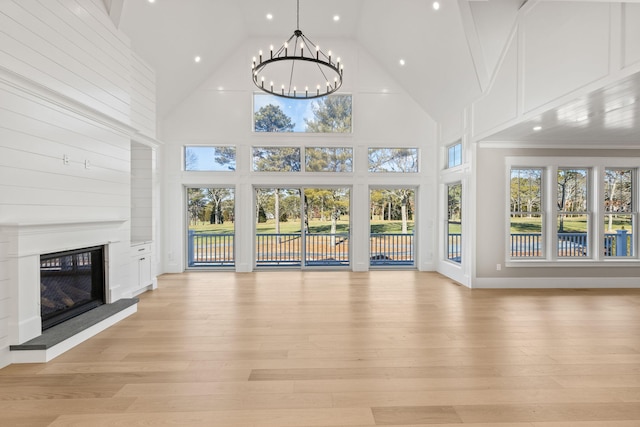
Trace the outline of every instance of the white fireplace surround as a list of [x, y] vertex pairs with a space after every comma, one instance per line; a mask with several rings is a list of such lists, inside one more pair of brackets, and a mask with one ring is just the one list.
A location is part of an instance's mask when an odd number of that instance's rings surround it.
[[40, 256], [44, 254], [90, 247], [100, 246], [104, 247], [105, 265], [105, 302], [110, 303], [128, 295], [123, 295], [128, 287], [121, 284], [128, 282], [128, 275], [118, 274], [120, 270], [128, 272], [127, 265], [119, 266], [128, 262], [128, 230], [124, 228], [125, 219], [116, 220], [70, 221], [52, 223], [4, 224], [0, 225], [0, 230], [8, 243], [9, 271], [9, 296], [11, 300], [9, 318], [9, 340], [12, 345], [22, 344], [42, 334], [40, 310]]

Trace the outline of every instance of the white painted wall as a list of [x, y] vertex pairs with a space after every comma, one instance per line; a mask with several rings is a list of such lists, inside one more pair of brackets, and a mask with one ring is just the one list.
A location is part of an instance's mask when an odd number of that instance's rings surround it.
[[0, 7], [0, 368], [10, 363], [8, 345], [33, 333], [33, 327], [24, 332], [10, 314], [32, 309], [20, 302], [20, 298], [32, 290], [17, 289], [17, 280], [33, 274], [24, 270], [28, 263], [36, 266], [39, 253], [70, 248], [75, 245], [108, 244], [109, 301], [131, 295], [130, 259], [131, 175], [131, 138], [135, 135], [155, 136], [153, 71], [132, 55], [127, 38], [113, 26], [101, 0], [18, 1], [2, 0]]
[[[515, 29], [498, 62], [498, 67], [486, 92], [470, 106], [470, 120], [451, 120], [441, 123], [439, 144], [441, 151], [458, 135], [470, 143], [464, 145], [465, 167], [454, 173], [444, 172], [440, 178], [441, 186], [455, 179], [469, 184], [463, 201], [463, 215], [466, 210], [465, 233], [466, 241], [472, 240], [471, 252], [473, 264], [458, 270], [441, 263], [439, 271], [459, 280], [464, 268], [469, 268], [471, 275], [470, 286], [543, 286], [549, 277], [562, 278], [561, 282], [569, 286], [585, 285], [589, 277], [594, 278], [587, 284], [607, 286], [634, 284], [630, 277], [638, 277], [638, 268], [593, 268], [587, 269], [565, 268], [505, 268], [496, 272], [496, 264], [505, 264], [505, 156], [540, 155], [588, 156], [585, 150], [518, 149], [519, 141], [511, 141], [505, 149], [482, 147], [478, 142], [498, 131], [527, 120], [547, 110], [610, 84], [640, 70], [640, 6], [633, 4], [620, 4], [600, 2], [529, 2], [520, 10]], [[600, 156], [637, 156], [635, 151], [609, 150], [592, 154]], [[547, 141], [546, 147], [553, 145], [554, 141]], [[441, 209], [440, 221], [446, 213]]]
[[[426, 270], [433, 269], [434, 259], [437, 152], [435, 148], [436, 124], [357, 43], [341, 40], [322, 40], [322, 47], [328, 46], [345, 60], [345, 78], [341, 92], [353, 94], [353, 135], [257, 134], [252, 132], [252, 103], [254, 88], [250, 75], [250, 60], [260, 48], [267, 50], [270, 42], [256, 39], [244, 43], [233, 57], [162, 121], [162, 137], [164, 143], [164, 229], [165, 247], [164, 258], [166, 272], [182, 272], [185, 265], [185, 226], [184, 186], [228, 186], [236, 188], [236, 271], [249, 271], [253, 270], [253, 185], [285, 186], [290, 185], [312, 186], [325, 185], [352, 187], [352, 242], [358, 242], [353, 249], [352, 269], [360, 271], [368, 269], [368, 190], [370, 185], [381, 186], [403, 185], [417, 187], [418, 219], [418, 268]], [[354, 174], [337, 175], [251, 173], [251, 147], [255, 145], [309, 146], [318, 145], [355, 147]], [[228, 144], [237, 146], [237, 168], [235, 172], [182, 172], [182, 148], [184, 144]], [[421, 173], [401, 176], [394, 174], [375, 175], [367, 172], [367, 147], [421, 147]], [[238, 69], [248, 71], [239, 74]]]
[[640, 9], [640, 5], [599, 2], [537, 2], [524, 5], [518, 17], [517, 29], [501, 58], [499, 67], [487, 91], [473, 105], [473, 140], [479, 140], [567, 101], [598, 89], [640, 70]]
[[640, 62], [640, 25], [637, 24], [640, 22], [640, 4], [634, 4], [628, 3], [623, 5], [624, 39], [624, 64], [628, 67]]

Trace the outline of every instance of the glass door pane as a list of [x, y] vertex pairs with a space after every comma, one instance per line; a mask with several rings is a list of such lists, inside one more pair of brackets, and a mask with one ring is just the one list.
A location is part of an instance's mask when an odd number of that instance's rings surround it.
[[460, 183], [447, 185], [447, 204], [448, 208], [446, 229], [447, 233], [446, 248], [447, 246], [447, 259], [454, 262], [461, 263], [462, 259], [462, 224], [461, 220], [462, 184]]
[[305, 266], [324, 266], [349, 265], [349, 241], [350, 225], [349, 221], [350, 199], [349, 189], [343, 188], [305, 188], [304, 193], [304, 204], [303, 208], [304, 214], [305, 244]]
[[413, 189], [407, 188], [398, 188], [394, 189], [371, 189], [370, 194], [370, 266], [386, 266], [395, 265], [414, 266], [413, 232], [414, 228], [415, 204], [415, 193]]
[[265, 266], [300, 266], [302, 246], [301, 239], [301, 227], [300, 190], [293, 188], [257, 188], [256, 193], [256, 265], [261, 267]]
[[188, 218], [187, 235], [187, 267], [227, 267], [235, 265], [234, 250], [234, 188], [187, 188], [187, 214]]

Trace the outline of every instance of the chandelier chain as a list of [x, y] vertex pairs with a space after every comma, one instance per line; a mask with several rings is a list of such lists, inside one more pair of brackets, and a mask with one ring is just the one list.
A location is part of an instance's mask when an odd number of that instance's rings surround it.
[[[342, 86], [343, 72], [344, 67], [339, 57], [335, 60], [332, 56], [332, 51], [326, 53], [304, 35], [300, 29], [300, 0], [296, 0], [296, 20], [297, 28], [287, 41], [276, 49], [272, 44], [266, 56], [261, 49], [258, 56], [253, 58], [252, 67], [252, 75], [253, 83], [261, 90], [269, 94], [294, 99], [310, 99], [330, 95], [336, 91]], [[274, 78], [274, 70], [287, 73], [281, 66], [290, 63], [288, 80], [286, 74], [280, 77], [282, 84], [280, 90], [273, 87], [280, 84]], [[315, 75], [311, 75], [312, 81], [306, 80], [307, 75], [313, 68]], [[329, 76], [333, 77], [332, 81]]]

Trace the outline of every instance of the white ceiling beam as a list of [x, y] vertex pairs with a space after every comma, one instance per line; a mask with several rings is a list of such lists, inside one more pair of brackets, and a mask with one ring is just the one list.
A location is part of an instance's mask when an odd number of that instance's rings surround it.
[[110, 17], [115, 26], [119, 27], [121, 17], [124, 3], [124, 0], [103, 0], [104, 2]]
[[468, 2], [459, 1], [460, 14], [465, 35], [471, 56], [479, 86], [482, 92], [486, 90], [489, 84], [489, 76], [480, 41], [473, 16]]

